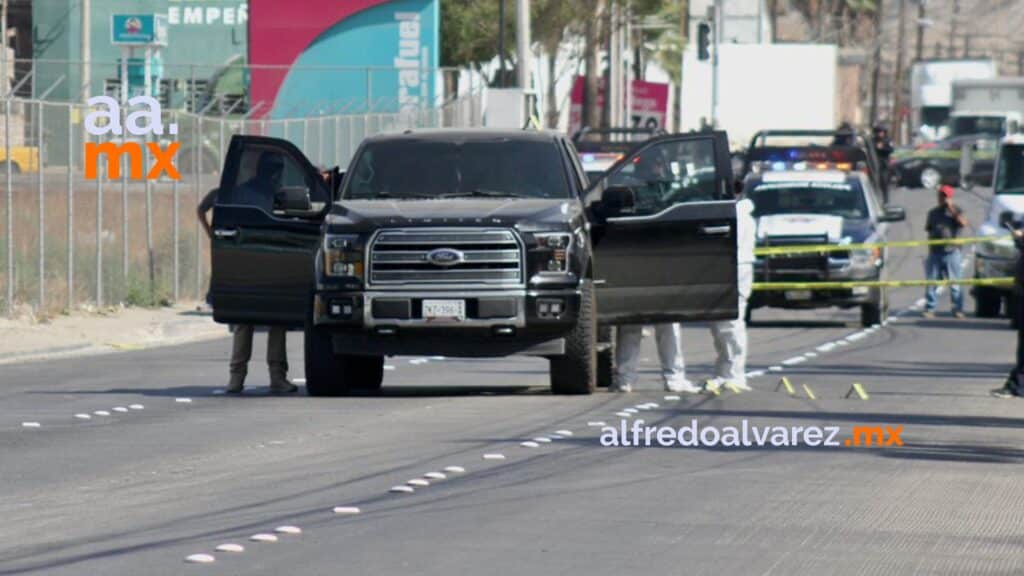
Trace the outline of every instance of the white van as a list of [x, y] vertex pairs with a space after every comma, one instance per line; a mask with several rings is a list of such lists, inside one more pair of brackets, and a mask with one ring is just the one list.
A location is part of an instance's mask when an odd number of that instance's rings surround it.
[[[1024, 135], [1006, 136], [1001, 142], [994, 169], [993, 186], [994, 194], [985, 221], [978, 230], [980, 236], [993, 237], [988, 241], [982, 242], [977, 246], [975, 262], [975, 278], [1014, 277], [1017, 250], [1006, 229], [999, 225], [1000, 215], [1005, 212], [1012, 212], [1016, 220], [1024, 219]], [[1010, 300], [1013, 296], [1012, 287], [994, 287], [976, 286], [973, 292], [976, 304], [977, 317], [996, 317], [1000, 315], [1005, 300], [1008, 312], [1012, 309]]]

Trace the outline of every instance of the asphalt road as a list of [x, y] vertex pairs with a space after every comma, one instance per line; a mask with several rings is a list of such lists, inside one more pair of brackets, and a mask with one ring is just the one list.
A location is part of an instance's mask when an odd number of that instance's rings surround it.
[[[379, 397], [328, 399], [268, 396], [261, 355], [252, 366], [249, 391], [240, 399], [216, 394], [226, 379], [228, 340], [87, 358], [0, 366], [0, 575], [329, 574], [730, 574], [1014, 574], [1023, 572], [1024, 401], [989, 398], [1009, 367], [1014, 340], [1005, 320], [922, 318], [911, 308], [922, 295], [917, 288], [892, 293], [894, 321], [873, 331], [861, 331], [855, 311], [756, 311], [751, 336], [754, 392], [666, 399], [657, 382], [656, 356], [647, 338], [643, 381], [635, 394], [553, 398], [547, 390], [546, 363], [532, 359], [465, 361], [436, 358], [393, 358]], [[902, 447], [634, 448], [601, 446], [597, 421], [618, 425], [617, 411], [645, 404], [626, 419], [669, 426], [718, 425], [840, 426], [847, 436], [852, 425], [902, 426]], [[707, 327], [685, 328], [688, 371], [695, 381], [707, 376], [714, 356]], [[919, 237], [932, 193], [900, 190], [893, 200], [908, 207], [909, 222], [896, 226], [895, 238]], [[923, 250], [892, 253], [895, 278], [921, 277]], [[412, 493], [389, 493], [391, 487], [450, 466], [465, 468]], [[284, 526], [299, 527], [302, 534], [278, 534], [278, 542], [252, 542], [248, 537]], [[978, 223], [985, 203], [973, 195], [957, 199]], [[301, 378], [301, 336], [290, 339], [293, 377]], [[844, 398], [854, 381], [863, 384], [870, 399]], [[790, 378], [798, 394], [775, 391], [781, 374]], [[192, 554], [211, 554], [213, 564], [186, 563]], [[240, 543], [245, 552], [214, 552], [223, 543]], [[520, 443], [570, 430], [533, 448]], [[358, 506], [359, 515], [334, 514], [334, 506]]]

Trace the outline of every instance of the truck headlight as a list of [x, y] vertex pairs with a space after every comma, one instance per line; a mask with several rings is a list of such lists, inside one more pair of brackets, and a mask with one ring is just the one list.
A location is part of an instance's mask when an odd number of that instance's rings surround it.
[[333, 277], [352, 277], [363, 278], [363, 255], [358, 235], [325, 235], [323, 247], [323, 269], [326, 276]]
[[881, 256], [881, 248], [877, 248], [850, 250], [850, 257], [851, 265], [856, 268], [872, 268], [876, 266], [880, 260]]
[[572, 245], [572, 234], [565, 232], [559, 232], [557, 233], [538, 233], [534, 235], [537, 241], [538, 249], [546, 258], [542, 259], [543, 263], [540, 272], [563, 273], [568, 272], [568, 255]]

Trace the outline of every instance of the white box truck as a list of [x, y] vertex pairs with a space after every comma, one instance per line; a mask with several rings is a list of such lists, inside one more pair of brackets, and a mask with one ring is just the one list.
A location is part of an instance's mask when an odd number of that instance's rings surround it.
[[955, 137], [973, 135], [988, 135], [999, 137], [1017, 132], [1024, 117], [1024, 77], [1002, 77], [985, 80], [960, 80], [952, 83], [952, 111], [948, 125], [947, 137]]

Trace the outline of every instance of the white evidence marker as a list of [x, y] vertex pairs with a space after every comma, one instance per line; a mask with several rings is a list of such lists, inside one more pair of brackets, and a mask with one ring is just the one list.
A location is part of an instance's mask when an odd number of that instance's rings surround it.
[[466, 472], [465, 468], [460, 466], [456, 466], [446, 466], [443, 470], [446, 472], [460, 474]]
[[40, 423], [38, 422], [22, 422], [22, 426], [26, 428], [37, 428], [41, 427]]
[[211, 555], [207, 554], [194, 554], [186, 557], [185, 561], [189, 563], [201, 563], [206, 564], [215, 562], [215, 558]]
[[481, 457], [485, 460], [505, 460], [505, 456], [500, 453], [486, 453]]
[[179, 397], [180, 398], [175, 398], [175, 402], [178, 403], [191, 403], [192, 399], [191, 398]]
[[679, 395], [665, 395], [663, 399], [667, 401], [676, 401], [681, 400], [681, 396]]
[[233, 543], [227, 543], [219, 545], [214, 549], [219, 552], [224, 552], [237, 553], [244, 552], [245, 548], [241, 545]]
[[539, 443], [532, 441], [525, 441], [520, 443], [521, 446], [531, 448], [535, 448], [539, 447]]
[[91, 419], [91, 415], [84, 413], [79, 413], [74, 415], [75, 418], [82, 420], [87, 420]]
[[571, 437], [573, 436], [573, 432], [569, 430], [561, 429], [563, 430], [558, 430], [554, 433], [556, 434], [567, 437]]
[[338, 506], [333, 508], [334, 514], [343, 515], [357, 515], [361, 513], [361, 509], [359, 507], [349, 506]]
[[280, 534], [297, 535], [302, 533], [302, 529], [296, 526], [286, 525], [275, 527], [275, 532]]
[[94, 412], [95, 415], [100, 416], [110, 416], [110, 412], [103, 410], [99, 410]]
[[416, 479], [412, 479], [406, 482], [407, 485], [418, 487], [425, 487], [430, 485], [430, 483], [427, 479], [418, 478]]
[[399, 485], [401, 486], [394, 486], [389, 489], [389, 492], [396, 493], [412, 493], [415, 491], [413, 487], [409, 486]]
[[122, 406], [118, 406], [113, 408], [113, 411], [121, 413], [125, 413], [128, 412], [128, 408]]
[[140, 404], [132, 404], [128, 407], [132, 410], [144, 410], [144, 405]]
[[252, 535], [249, 539], [250, 541], [270, 543], [271, 542], [277, 542], [278, 540], [277, 536], [273, 534], [267, 533], [260, 533]]
[[214, 549], [220, 552], [242, 552], [246, 551], [246, 547], [241, 544], [235, 544], [231, 542], [227, 542], [229, 543], [219, 545]]
[[587, 422], [587, 427], [602, 427], [606, 426], [606, 422], [602, 421], [591, 421]]

